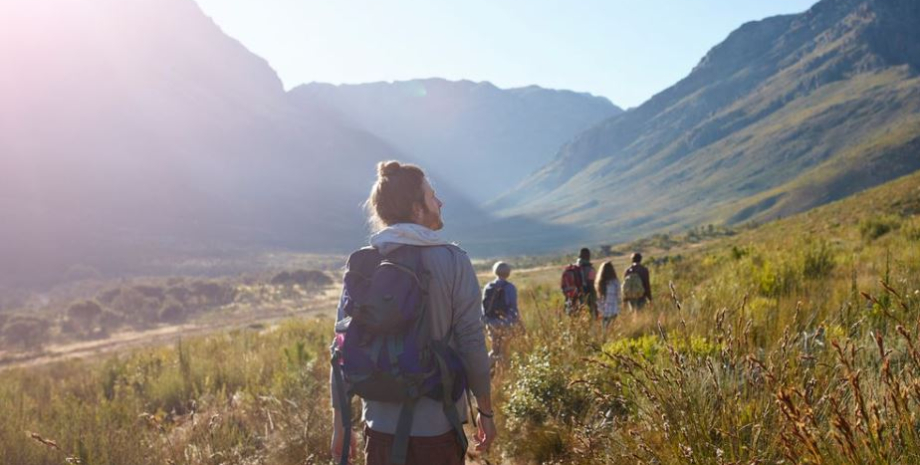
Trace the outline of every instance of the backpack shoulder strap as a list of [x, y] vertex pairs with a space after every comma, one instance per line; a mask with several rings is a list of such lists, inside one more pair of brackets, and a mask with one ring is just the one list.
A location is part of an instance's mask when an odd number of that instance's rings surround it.
[[489, 284], [489, 286], [492, 290], [492, 294], [488, 302], [488, 306], [485, 310], [487, 315], [491, 313], [495, 310], [495, 303], [499, 300], [497, 300], [500, 296], [504, 301], [504, 291], [505, 287], [500, 280], [498, 281], [494, 281]]

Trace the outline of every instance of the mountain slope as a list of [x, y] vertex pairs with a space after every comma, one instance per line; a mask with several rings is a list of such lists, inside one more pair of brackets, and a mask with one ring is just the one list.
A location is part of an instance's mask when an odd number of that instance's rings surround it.
[[508, 214], [537, 216], [564, 224], [582, 224], [592, 228], [595, 238], [614, 239], [691, 224], [760, 220], [801, 211], [920, 169], [920, 78], [920, 4], [907, 0], [823, 0], [803, 14], [780, 16], [744, 25], [708, 53], [690, 75], [639, 107], [583, 133], [561, 149], [553, 161], [492, 205]]
[[[326, 105], [293, 100], [266, 62], [223, 33], [191, 0], [11, 0], [0, 2], [0, 143], [0, 286], [58, 281], [73, 268], [117, 275], [167, 268], [171, 263], [277, 250], [344, 252], [366, 242], [367, 227], [361, 205], [375, 176], [376, 162], [388, 159], [414, 160], [387, 142], [349, 122]], [[464, 245], [482, 253], [511, 250], [496, 242], [497, 230], [544, 242], [578, 235], [567, 227], [543, 226], [533, 220], [505, 219], [496, 222], [451, 184], [452, 178], [432, 174], [445, 208], [449, 237], [464, 238]]]
[[77, 0], [66, 2], [14, 0], [0, 4], [0, 86], [0, 193], [0, 206], [5, 218], [0, 233], [0, 282], [62, 275], [71, 264], [85, 264], [104, 269], [116, 267], [136, 268], [138, 264], [177, 253], [206, 251], [219, 254], [238, 247], [344, 247], [360, 241], [364, 234], [359, 206], [374, 175], [374, 162], [399, 154], [378, 138], [338, 123], [321, 109], [291, 106], [276, 74], [265, 62], [228, 37], [189, 0]]
[[575, 135], [601, 121], [623, 111], [604, 98], [567, 91], [548, 90], [535, 86], [503, 90], [487, 82], [451, 81], [440, 79], [425, 79], [399, 82], [336, 86], [315, 83], [292, 89], [291, 95], [298, 105], [309, 107], [322, 106], [340, 115], [342, 120], [379, 136], [407, 155], [424, 161], [427, 167], [438, 173], [449, 173], [472, 199], [483, 202], [505, 192], [550, 160], [557, 149]]

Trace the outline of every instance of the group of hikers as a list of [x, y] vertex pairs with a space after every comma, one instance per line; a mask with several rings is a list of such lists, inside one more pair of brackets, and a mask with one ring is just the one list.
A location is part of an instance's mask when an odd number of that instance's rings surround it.
[[[586, 309], [594, 320], [601, 319], [603, 330], [607, 329], [620, 313], [621, 301], [630, 310], [636, 313], [652, 301], [649, 270], [643, 265], [641, 253], [633, 253], [630, 258], [630, 265], [623, 273], [624, 279], [621, 284], [611, 260], [603, 262], [598, 273], [591, 262], [591, 250], [582, 247], [576, 262], [565, 267], [562, 273], [560, 286], [564, 299], [565, 313], [573, 317]], [[491, 341], [490, 357], [493, 363], [501, 358], [502, 350], [508, 337], [523, 328], [517, 302], [517, 291], [515, 285], [509, 281], [512, 266], [500, 260], [493, 265], [494, 279], [485, 285], [482, 295], [482, 317]]]
[[[509, 281], [511, 266], [501, 261], [492, 266], [495, 278], [480, 291], [477, 275], [466, 252], [437, 234], [443, 226], [440, 202], [421, 167], [392, 161], [378, 163], [377, 176], [366, 205], [376, 231], [370, 238], [369, 245], [351, 254], [346, 265], [331, 352], [330, 385], [334, 416], [331, 454], [342, 465], [351, 464], [358, 451], [353, 437], [352, 398], [357, 395], [362, 401], [365, 464], [463, 465], [469, 443], [462, 425], [471, 421], [475, 431], [472, 442], [476, 451], [487, 452], [497, 435], [491, 393], [491, 371], [495, 360], [500, 358], [509, 336], [521, 326], [516, 287]], [[586, 308], [595, 319], [602, 317], [605, 329], [620, 312], [620, 299], [630, 308], [638, 311], [652, 300], [648, 273], [639, 254], [634, 254], [621, 284], [611, 262], [603, 263], [598, 274], [591, 263], [589, 249], [582, 249], [577, 262], [564, 268], [561, 283], [567, 314], [576, 315]], [[492, 353], [487, 352], [485, 332], [491, 339]]]
[[589, 249], [581, 248], [577, 262], [564, 268], [561, 280], [561, 288], [565, 298], [566, 313], [570, 315], [576, 314], [585, 307], [595, 319], [602, 317], [605, 329], [619, 314], [621, 300], [631, 311], [639, 311], [652, 301], [649, 271], [642, 263], [642, 253], [632, 253], [629, 266], [623, 273], [624, 279], [621, 284], [611, 261], [605, 261], [597, 274], [591, 261], [591, 253]]

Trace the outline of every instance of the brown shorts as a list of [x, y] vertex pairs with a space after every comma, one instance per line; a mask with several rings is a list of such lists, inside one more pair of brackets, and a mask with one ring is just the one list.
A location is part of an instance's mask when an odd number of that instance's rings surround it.
[[[409, 438], [406, 465], [463, 465], [464, 461], [455, 431], [451, 431], [442, 435], [430, 437], [420, 437], [414, 436]], [[365, 456], [367, 465], [388, 465], [392, 443], [394, 439], [394, 435], [377, 432], [365, 427]]]

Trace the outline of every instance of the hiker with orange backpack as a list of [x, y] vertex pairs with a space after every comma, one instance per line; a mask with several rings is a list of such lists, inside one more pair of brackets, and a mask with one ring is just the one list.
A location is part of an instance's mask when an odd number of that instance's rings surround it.
[[589, 248], [581, 248], [577, 262], [566, 266], [561, 277], [561, 287], [565, 300], [565, 313], [571, 316], [576, 315], [586, 305], [592, 317], [596, 319], [598, 315], [597, 302], [597, 296], [594, 284], [596, 273], [594, 268], [590, 261], [591, 255]]

